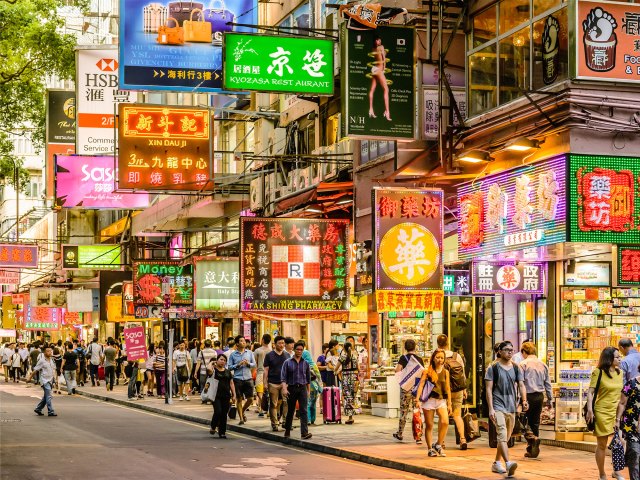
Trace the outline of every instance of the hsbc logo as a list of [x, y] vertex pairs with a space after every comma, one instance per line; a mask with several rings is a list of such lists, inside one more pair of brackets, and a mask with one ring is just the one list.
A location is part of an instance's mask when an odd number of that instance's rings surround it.
[[118, 67], [118, 63], [117, 60], [113, 59], [108, 59], [104, 58], [99, 60], [96, 64], [96, 65], [101, 71], [106, 72], [111, 72], [116, 71]]

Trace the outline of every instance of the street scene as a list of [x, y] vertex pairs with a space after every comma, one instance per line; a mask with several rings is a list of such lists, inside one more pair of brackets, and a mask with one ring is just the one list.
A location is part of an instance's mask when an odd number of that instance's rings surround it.
[[330, 479], [546, 480], [567, 478], [640, 480], [640, 147], [640, 4], [601, 0], [463, 0], [341, 1], [0, 0], [0, 478], [5, 479], [165, 478]]

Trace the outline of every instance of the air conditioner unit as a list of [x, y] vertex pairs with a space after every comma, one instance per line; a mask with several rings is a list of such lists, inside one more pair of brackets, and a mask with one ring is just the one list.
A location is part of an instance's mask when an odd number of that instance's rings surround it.
[[265, 191], [269, 193], [270, 202], [274, 202], [282, 196], [282, 188], [284, 183], [283, 179], [282, 174], [278, 172], [273, 173], [269, 174], [269, 189]]
[[273, 156], [278, 155], [283, 155], [285, 151], [286, 143], [286, 128], [276, 128], [270, 133], [268, 154], [269, 155]]
[[268, 155], [271, 133], [275, 129], [273, 122], [265, 118], [259, 118], [254, 124], [254, 155]]
[[306, 168], [297, 170], [297, 181], [295, 185], [296, 190], [300, 190], [305, 189], [311, 186], [311, 176], [312, 166]]
[[263, 181], [263, 177], [259, 177], [254, 179], [250, 182], [250, 210], [255, 211], [263, 208], [263, 187], [264, 183]]

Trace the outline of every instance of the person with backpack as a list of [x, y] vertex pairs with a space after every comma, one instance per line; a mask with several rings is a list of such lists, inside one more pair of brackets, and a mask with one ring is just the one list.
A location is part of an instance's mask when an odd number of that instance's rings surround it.
[[85, 350], [76, 338], [73, 342], [73, 350], [77, 357], [78, 365], [77, 382], [80, 386], [84, 386], [86, 379], [86, 363]]
[[463, 450], [467, 449], [467, 440], [464, 435], [464, 423], [462, 417], [462, 406], [467, 397], [467, 380], [465, 370], [465, 360], [459, 353], [449, 350], [449, 341], [447, 335], [442, 334], [437, 337], [436, 343], [439, 349], [444, 350], [445, 354], [445, 368], [449, 371], [451, 393], [452, 413], [453, 420], [460, 437], [459, 449]]
[[[393, 437], [399, 441], [403, 441], [403, 435], [407, 420], [412, 415], [415, 398], [415, 393], [413, 388], [405, 390], [401, 388], [400, 395], [400, 412], [397, 432], [393, 433]], [[408, 339], [404, 341], [405, 354], [401, 356], [396, 367], [396, 373], [404, 372], [403, 376], [411, 375], [414, 377], [421, 374], [422, 370], [418, 366], [413, 366], [412, 371], [405, 371], [407, 368], [411, 359], [414, 358], [416, 363], [424, 369], [424, 363], [422, 358], [415, 352], [416, 348], [416, 342], [412, 339]], [[420, 444], [422, 440], [416, 440], [416, 443]]]
[[[495, 424], [497, 435], [497, 449], [494, 463], [492, 465], [492, 473], [507, 474], [507, 478], [512, 478], [518, 466], [517, 462], [509, 460], [508, 442], [513, 431], [519, 398], [522, 402], [522, 409], [526, 412], [529, 407], [521, 368], [511, 360], [514, 350], [512, 343], [505, 340], [498, 345], [498, 360], [489, 367], [485, 374], [485, 387], [490, 421]], [[504, 466], [502, 460], [506, 461]]]
[[68, 395], [76, 394], [76, 382], [78, 366], [78, 357], [71, 342], [67, 342], [65, 345], [66, 349], [62, 359], [61, 368], [65, 379]]
[[94, 337], [92, 342], [87, 349], [86, 356], [89, 360], [90, 375], [92, 384], [92, 386], [100, 386], [100, 383], [98, 375], [98, 370], [103, 360], [103, 349], [102, 345], [98, 344], [98, 338]]

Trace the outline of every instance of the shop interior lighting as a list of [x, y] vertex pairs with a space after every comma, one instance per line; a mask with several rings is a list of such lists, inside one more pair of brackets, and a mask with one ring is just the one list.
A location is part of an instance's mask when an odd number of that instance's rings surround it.
[[461, 153], [457, 158], [458, 161], [469, 163], [476, 163], [489, 162], [493, 160], [488, 151], [478, 150], [469, 150]]
[[540, 141], [533, 139], [533, 140], [526, 137], [518, 137], [509, 141], [508, 141], [505, 147], [505, 150], [522, 152], [527, 151], [534, 149], [540, 148]]

